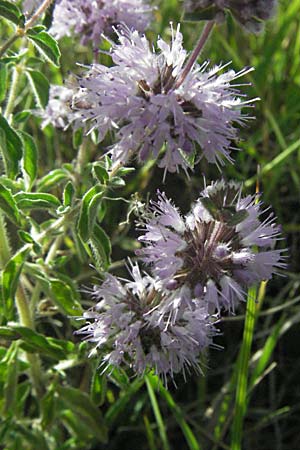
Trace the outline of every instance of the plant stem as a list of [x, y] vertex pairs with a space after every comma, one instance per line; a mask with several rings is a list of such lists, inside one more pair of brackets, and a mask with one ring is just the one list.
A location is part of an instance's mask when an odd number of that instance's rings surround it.
[[213, 20], [208, 22], [205, 26], [201, 35], [196, 45], [180, 75], [176, 82], [175, 87], [178, 88], [183, 82], [193, 67], [198, 57], [203, 49], [205, 44], [207, 41], [211, 31], [215, 23]]
[[24, 31], [26, 32], [29, 28], [33, 27], [32, 26], [36, 21], [48, 8], [51, 4], [53, 0], [45, 0], [41, 5], [35, 12], [31, 17], [25, 24]]
[[81, 174], [89, 159], [88, 150], [88, 142], [86, 138], [83, 138], [83, 140], [80, 146], [79, 147], [76, 160], [75, 171], [76, 173]]
[[[21, 325], [34, 329], [34, 322], [32, 318], [28, 301], [26, 297], [25, 291], [21, 283], [20, 283], [17, 289], [15, 297], [16, 305]], [[30, 375], [38, 397], [40, 397], [43, 395], [43, 391], [41, 379], [42, 379], [41, 375], [40, 362], [38, 355], [26, 353], [26, 357], [28, 362], [30, 366]], [[0, 269], [3, 269], [9, 260], [11, 255], [11, 251], [4, 218], [0, 211]]]
[[21, 70], [20, 67], [16, 66], [13, 68], [12, 79], [9, 94], [4, 114], [4, 116], [8, 119], [11, 113], [13, 112], [14, 108], [15, 99], [16, 99], [18, 85], [20, 77]]
[[15, 33], [8, 39], [0, 49], [0, 56], [1, 58], [10, 47], [20, 36], [18, 33]]

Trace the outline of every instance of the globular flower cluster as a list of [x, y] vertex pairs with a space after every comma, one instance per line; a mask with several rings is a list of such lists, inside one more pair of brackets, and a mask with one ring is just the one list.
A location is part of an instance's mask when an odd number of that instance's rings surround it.
[[153, 273], [163, 284], [167, 290], [182, 290], [182, 300], [171, 301], [162, 308], [163, 314], [169, 313], [176, 316], [178, 310], [189, 306], [190, 299], [198, 299], [199, 303], [207, 305], [208, 312], [220, 314], [223, 309], [234, 313], [236, 303], [245, 298], [246, 288], [260, 281], [270, 279], [277, 269], [285, 267], [283, 251], [273, 249], [280, 235], [280, 228], [276, 225], [274, 215], [262, 209], [262, 205], [256, 196], [241, 197], [241, 184], [222, 180], [211, 184], [205, 188], [189, 214], [182, 216], [178, 210], [164, 194], [159, 193], [157, 202], [153, 202], [144, 222], [145, 232], [139, 239], [145, 246], [138, 253], [150, 267]]
[[185, 8], [187, 12], [194, 13], [204, 11], [210, 11], [213, 15], [212, 17], [217, 21], [222, 22], [225, 18], [225, 11], [229, 10], [237, 21], [246, 28], [250, 32], [258, 33], [263, 30], [264, 22], [272, 17], [275, 11], [277, 4], [277, 0], [185, 0]]
[[[204, 156], [209, 162], [221, 165], [227, 160], [231, 160], [232, 141], [237, 138], [237, 131], [234, 124], [243, 124], [246, 118], [240, 110], [251, 102], [245, 100], [232, 82], [252, 70], [248, 68], [236, 73], [234, 70], [223, 72], [224, 66], [215, 66], [209, 70], [207, 61], [200, 66], [196, 64], [186, 77], [182, 76], [187, 54], [182, 45], [182, 35], [178, 27], [175, 33], [172, 28], [172, 41], [170, 45], [160, 38], [157, 42], [158, 52], [151, 47], [145, 36], [123, 27], [118, 30], [119, 43], [112, 46], [111, 55], [114, 64], [111, 68], [100, 64], [94, 64], [88, 74], [79, 80], [80, 89], [79, 102], [74, 99], [74, 108], [80, 111], [83, 123], [91, 122], [91, 129], [97, 129], [100, 142], [109, 130], [115, 131], [116, 141], [110, 149], [113, 161], [126, 162], [130, 156], [135, 155], [142, 162], [151, 157], [160, 158], [159, 166], [170, 172], [176, 171], [179, 167], [188, 168]], [[80, 106], [84, 100], [84, 109]]]
[[205, 308], [195, 302], [190, 309], [178, 314], [176, 321], [168, 322], [168, 317], [160, 314], [157, 309], [172, 296], [177, 294], [162, 290], [160, 281], [150, 276], [142, 273], [137, 265], [131, 265], [132, 281], [124, 280], [108, 274], [101, 286], [95, 286], [91, 293], [92, 297], [96, 302], [95, 307], [85, 312], [83, 318], [87, 321], [86, 325], [77, 332], [84, 335], [86, 340], [95, 343], [96, 349], [105, 346], [111, 349], [102, 360], [105, 367], [127, 365], [137, 374], [141, 375], [149, 368], [154, 368], [156, 373], [164, 378], [166, 383], [168, 375], [172, 377], [179, 372], [188, 372], [192, 369], [201, 370], [199, 363], [199, 356], [212, 342], [212, 336], [217, 333], [214, 325]]
[[275, 272], [285, 267], [283, 251], [274, 249], [275, 243], [281, 236], [273, 214], [262, 209], [262, 204], [256, 196], [241, 197], [241, 184], [222, 180], [205, 187], [187, 216], [183, 216], [165, 195], [159, 192], [158, 197], [144, 213], [142, 225], [145, 230], [139, 239], [145, 245], [138, 253], [149, 267], [151, 274], [142, 274], [137, 264], [131, 267], [132, 281], [117, 278], [109, 274], [101, 286], [95, 286], [91, 293], [96, 305], [81, 317], [88, 323], [77, 332], [84, 335], [88, 341], [95, 343], [96, 347], [107, 347], [102, 363], [108, 366], [128, 365], [140, 376], [149, 368], [154, 368], [157, 374], [164, 378], [193, 369], [200, 370], [199, 359], [202, 353], [213, 344], [213, 337], [218, 333], [215, 324], [224, 311], [233, 313], [238, 302], [245, 299], [246, 289], [257, 282], [270, 279]]
[[120, 23], [124, 23], [130, 28], [134, 27], [136, 29], [143, 32], [149, 27], [152, 16], [152, 9], [146, 0], [60, 0], [56, 5], [53, 14], [53, 23], [50, 31], [55, 37], [59, 39], [64, 36], [79, 35], [83, 44], [92, 41], [93, 45], [97, 45], [101, 41], [103, 33], [107, 35], [111, 34], [113, 26]]

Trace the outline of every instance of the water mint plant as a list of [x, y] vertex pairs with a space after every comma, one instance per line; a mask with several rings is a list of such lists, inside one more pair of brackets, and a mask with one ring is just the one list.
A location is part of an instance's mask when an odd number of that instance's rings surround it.
[[46, 450], [123, 450], [230, 449], [289, 450], [298, 448], [297, 385], [300, 370], [294, 357], [299, 319], [298, 245], [299, 149], [298, 53], [298, 0], [282, 0], [277, 7], [281, 14], [274, 16], [277, 1], [242, 1], [120, 0], [116, 1], [0, 0], [0, 432], [2, 449]]

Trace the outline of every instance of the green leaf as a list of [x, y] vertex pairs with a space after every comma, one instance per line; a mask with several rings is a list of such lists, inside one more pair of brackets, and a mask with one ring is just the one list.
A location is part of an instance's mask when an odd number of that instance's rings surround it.
[[117, 170], [117, 175], [121, 177], [125, 176], [130, 173], [134, 172], [136, 169], [133, 167], [120, 167], [118, 171]]
[[0, 328], [0, 337], [4, 339], [11, 340], [15, 340], [19, 339], [19, 337], [16, 333], [16, 332], [11, 329], [10, 327], [2, 326]]
[[21, 25], [23, 16], [22, 13], [19, 8], [15, 5], [7, 1], [1, 0], [0, 1], [0, 16], [1, 16], [14, 23], [17, 25]]
[[165, 450], [170, 450], [170, 447], [166, 431], [166, 426], [162, 416], [158, 402], [155, 393], [151, 378], [146, 375], [145, 380], [148, 392], [149, 397], [152, 407], [153, 411], [156, 421], [162, 444], [162, 449]]
[[54, 421], [57, 414], [57, 395], [55, 391], [56, 386], [52, 385], [51, 385], [48, 391], [42, 399], [41, 402], [41, 420], [42, 428], [45, 429], [51, 427]]
[[165, 388], [161, 382], [158, 377], [148, 373], [147, 378], [151, 384], [154, 390], [159, 392], [163, 398], [164, 398], [174, 417], [181, 429], [186, 439], [187, 445], [190, 450], [200, 450], [200, 447], [197, 441], [196, 437], [193, 433], [190, 427], [186, 421], [182, 410], [177, 404], [174, 400], [169, 391]]
[[281, 334], [282, 329], [286, 323], [286, 318], [284, 314], [279, 320], [268, 337], [263, 347], [260, 352], [260, 356], [253, 370], [249, 383], [249, 389], [254, 388], [255, 384], [266, 368], [269, 362], [280, 337], [280, 332]]
[[114, 187], [115, 188], [124, 187], [126, 183], [125, 182], [122, 178], [118, 176], [114, 176], [110, 181], [110, 185]]
[[51, 35], [44, 31], [44, 27], [39, 26], [29, 29], [26, 34], [30, 41], [34, 44], [37, 49], [45, 59], [53, 64], [54, 66], [59, 67], [61, 54], [57, 43], [55, 39]]
[[63, 196], [63, 202], [64, 206], [71, 206], [74, 197], [75, 191], [75, 189], [72, 182], [70, 180], [66, 185], [64, 189]]
[[14, 113], [14, 123], [25, 123], [32, 114], [32, 111], [28, 110], [24, 110], [19, 112], [18, 111], [15, 115]]
[[22, 249], [14, 255], [6, 265], [2, 273], [1, 286], [2, 284], [2, 290], [3, 308], [6, 312], [5, 316], [9, 319], [12, 318], [12, 313], [14, 302], [14, 298], [22, 268], [26, 258], [29, 251], [29, 247], [25, 249]]
[[105, 418], [110, 427], [111, 427], [116, 420], [130, 402], [132, 398], [144, 384], [144, 378], [137, 378], [129, 385], [127, 389], [123, 391], [121, 396], [112, 404], [105, 414]]
[[[24, 413], [25, 403], [32, 389], [31, 380], [30, 382], [28, 379], [20, 383], [20, 379], [19, 381], [16, 390], [16, 416], [20, 416]], [[20, 372], [22, 371], [22, 365], [24, 365], [24, 363], [19, 360], [18, 363], [20, 367], [19, 373]], [[28, 370], [28, 366], [27, 368], [24, 370]]]
[[81, 128], [77, 128], [79, 129], [73, 130], [73, 134], [72, 138], [73, 146], [75, 149], [79, 148], [82, 143], [83, 139], [83, 129]]
[[104, 403], [106, 395], [107, 387], [107, 378], [106, 374], [100, 374], [99, 370], [95, 370], [92, 378], [91, 387], [91, 397], [93, 401], [97, 406], [101, 406]]
[[50, 293], [51, 297], [60, 310], [65, 314], [69, 316], [80, 316], [82, 313], [82, 309], [78, 299], [76, 290], [72, 287], [71, 280], [67, 280], [67, 276], [63, 279], [53, 278], [49, 280], [50, 282]]
[[19, 161], [21, 160], [23, 153], [23, 145], [22, 141], [17, 133], [11, 127], [3, 116], [0, 116], [0, 148], [2, 152], [5, 164], [6, 171], [7, 176], [14, 179], [19, 172]]
[[38, 333], [31, 329], [26, 327], [14, 325], [12, 328], [23, 342], [25, 343], [20, 345], [27, 351], [32, 352], [38, 352], [45, 355], [57, 360], [64, 359], [66, 358], [65, 349], [59, 344], [59, 340], [48, 337]]
[[43, 431], [36, 427], [29, 427], [23, 424], [19, 421], [15, 421], [11, 431], [13, 432], [13, 443], [17, 445], [9, 449], [16, 450], [19, 448], [28, 449], [33, 449], [48, 450], [49, 448], [47, 443]]
[[45, 108], [48, 103], [49, 97], [49, 93], [50, 85], [48, 79], [40, 72], [36, 70], [28, 70], [25, 72], [29, 81], [38, 107]]
[[85, 393], [77, 389], [71, 387], [67, 387], [57, 386], [57, 391], [60, 397], [64, 402], [68, 408], [70, 408], [73, 413], [77, 415], [80, 420], [89, 425], [91, 433], [101, 442], [106, 443], [107, 441], [107, 427], [104, 420], [100, 410], [96, 406], [92, 401], [90, 397]]
[[0, 63], [0, 103], [2, 103], [4, 99], [5, 101], [6, 96], [7, 84], [7, 65], [1, 62]]
[[4, 185], [0, 184], [0, 207], [7, 216], [12, 222], [16, 224], [19, 222], [20, 216], [18, 208], [15, 200], [10, 190], [5, 187]]
[[91, 237], [94, 226], [96, 220], [97, 212], [98, 208], [103, 196], [103, 187], [96, 185], [89, 190], [83, 197], [82, 202], [81, 209], [78, 222], [78, 231], [80, 236], [84, 242], [87, 242], [90, 237]]
[[46, 174], [43, 178], [40, 179], [37, 186], [37, 190], [40, 191], [47, 191], [51, 189], [55, 186], [60, 182], [62, 181], [70, 178], [70, 174], [67, 170], [63, 169], [59, 168], [61, 169], [55, 169]]
[[16, 405], [16, 387], [17, 389], [19, 371], [17, 355], [9, 361], [7, 365], [7, 374], [6, 381], [4, 389], [4, 405], [3, 410], [4, 416], [14, 414]]
[[45, 193], [38, 193], [20, 192], [14, 195], [16, 201], [19, 208], [24, 210], [39, 209], [55, 209], [60, 206], [60, 202], [54, 195]]
[[103, 166], [98, 163], [95, 163], [93, 166], [93, 171], [94, 175], [101, 184], [105, 184], [109, 179], [109, 175], [107, 171]]
[[23, 159], [23, 168], [29, 178], [30, 183], [28, 184], [30, 189], [35, 180], [37, 175], [38, 161], [38, 150], [34, 140], [30, 135], [22, 131], [20, 132], [23, 143], [24, 152]]
[[25, 243], [34, 244], [35, 242], [31, 235], [27, 232], [23, 230], [18, 230], [18, 234], [21, 240]]
[[95, 261], [96, 266], [98, 269], [107, 270], [110, 264], [111, 246], [110, 240], [106, 233], [99, 225], [95, 224], [93, 230], [92, 234], [90, 238], [90, 243]]

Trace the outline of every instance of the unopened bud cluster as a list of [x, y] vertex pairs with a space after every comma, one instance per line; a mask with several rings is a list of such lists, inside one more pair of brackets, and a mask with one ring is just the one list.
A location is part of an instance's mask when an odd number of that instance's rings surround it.
[[211, 13], [211, 18], [219, 22], [223, 21], [225, 18], [225, 12], [230, 11], [234, 18], [249, 31], [254, 33], [258, 33], [263, 30], [264, 22], [272, 17], [275, 11], [277, 3], [277, 0], [185, 0], [185, 8], [188, 13], [197, 13], [205, 11]]

